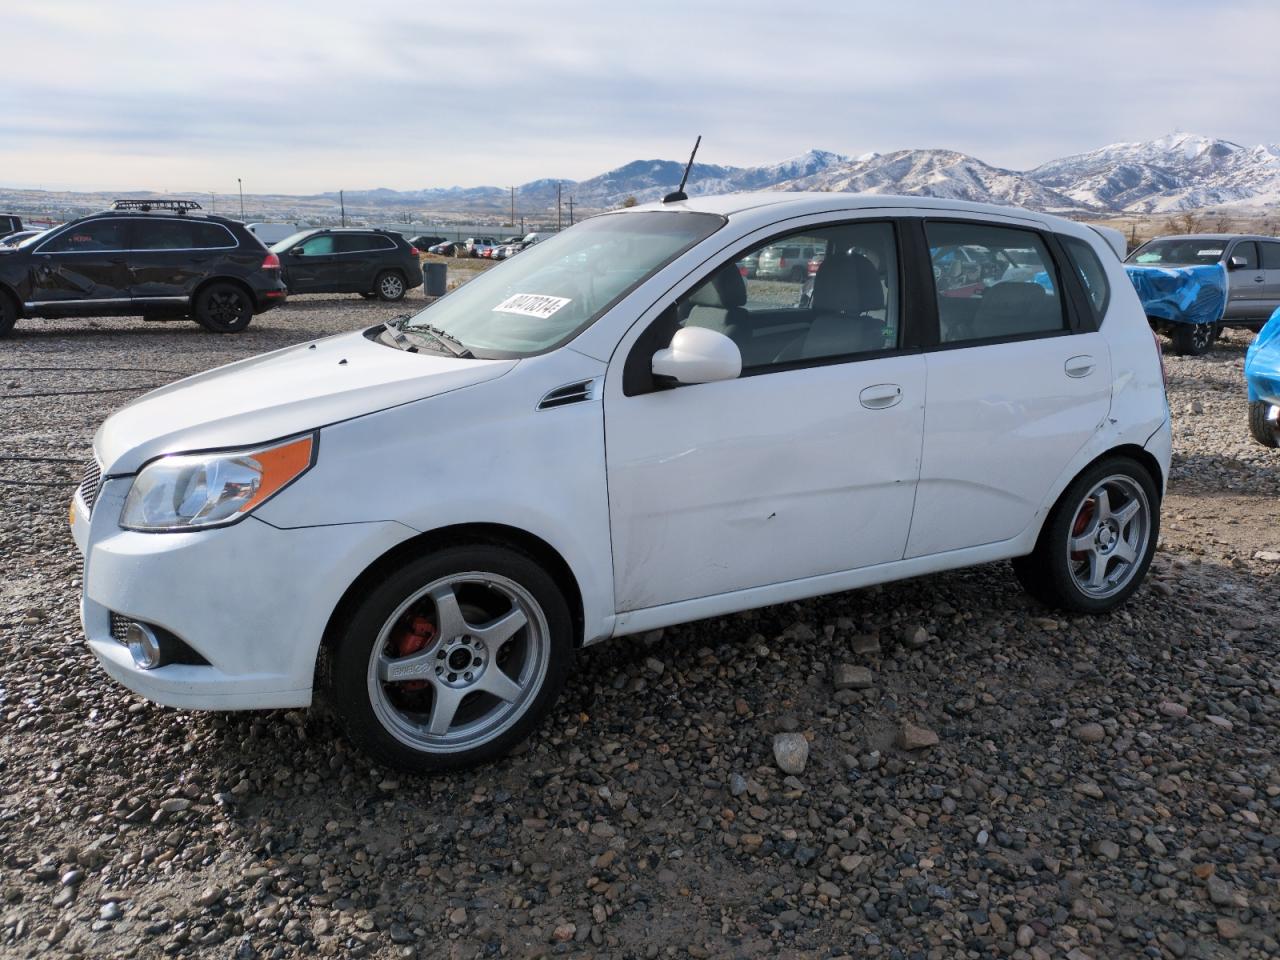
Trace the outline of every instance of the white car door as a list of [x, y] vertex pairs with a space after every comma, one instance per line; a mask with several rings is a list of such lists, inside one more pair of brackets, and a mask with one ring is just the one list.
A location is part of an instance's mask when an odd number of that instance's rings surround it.
[[[911, 558], [1003, 541], [1019, 535], [1033, 520], [1054, 482], [1109, 414], [1111, 397], [1110, 354], [1103, 336], [1077, 319], [1090, 304], [1065, 290], [1064, 272], [1075, 269], [1067, 262], [1059, 263], [1045, 238], [1033, 230], [983, 221], [929, 221], [924, 226], [933, 266], [939, 321], [938, 344], [926, 351], [928, 390], [921, 473], [906, 557]], [[978, 280], [962, 269], [953, 269], [953, 249], [977, 247], [997, 265], [1009, 249], [1024, 266], [1032, 258], [1032, 279], [1005, 281], [993, 270]]]
[[[925, 360], [904, 332], [895, 226], [882, 220], [810, 229], [742, 249], [734, 262], [715, 268], [666, 309], [659, 303], [625, 339], [610, 368], [605, 396], [606, 449], [617, 609], [625, 612], [900, 560], [906, 545], [919, 462], [925, 395]], [[733, 338], [744, 356], [743, 376], [732, 380], [664, 388], [651, 377], [651, 358], [680, 326], [706, 326]], [[741, 261], [765, 245], [825, 240], [829, 253], [811, 287], [804, 279], [744, 279]]]

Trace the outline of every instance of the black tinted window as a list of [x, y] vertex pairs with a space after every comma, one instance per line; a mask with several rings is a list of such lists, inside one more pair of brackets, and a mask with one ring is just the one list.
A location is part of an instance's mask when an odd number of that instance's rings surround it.
[[1052, 259], [1040, 236], [1030, 231], [978, 223], [927, 223], [926, 228], [937, 295], [941, 343], [950, 343], [1051, 332], [1065, 329], [1064, 312]]
[[394, 243], [388, 238], [377, 235], [357, 235], [338, 235], [334, 236], [335, 244], [335, 252], [344, 253], [391, 249]]
[[147, 221], [137, 220], [132, 223], [134, 232], [133, 247], [140, 250], [177, 250], [192, 247], [189, 226], [186, 222], [162, 220]]
[[126, 246], [126, 221], [112, 219], [85, 222], [72, 227], [56, 237], [42, 248], [42, 252], [86, 252], [123, 250]]
[[192, 222], [189, 226], [192, 247], [204, 249], [237, 246], [237, 241], [226, 228], [220, 225], [211, 223]]
[[1110, 290], [1105, 270], [1093, 248], [1089, 243], [1078, 238], [1062, 236], [1060, 239], [1066, 248], [1076, 271], [1099, 318], [1105, 314], [1109, 300]]
[[1264, 242], [1260, 244], [1261, 250], [1261, 265], [1263, 269], [1272, 270], [1280, 270], [1280, 242]]
[[1237, 243], [1230, 253], [1233, 259], [1237, 257], [1243, 258], [1246, 262], [1245, 269], [1258, 269], [1259, 263], [1259, 257], [1256, 243], [1252, 241], [1246, 241]]

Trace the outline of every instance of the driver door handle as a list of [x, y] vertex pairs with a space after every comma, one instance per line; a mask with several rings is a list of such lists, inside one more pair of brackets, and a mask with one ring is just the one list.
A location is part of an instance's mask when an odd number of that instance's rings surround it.
[[1092, 373], [1096, 366], [1094, 358], [1088, 355], [1078, 355], [1065, 361], [1064, 368], [1066, 375], [1073, 378], [1083, 378]]
[[877, 384], [863, 389], [858, 396], [862, 406], [868, 409], [883, 409], [891, 407], [900, 402], [902, 395], [902, 389], [900, 385], [894, 384]]

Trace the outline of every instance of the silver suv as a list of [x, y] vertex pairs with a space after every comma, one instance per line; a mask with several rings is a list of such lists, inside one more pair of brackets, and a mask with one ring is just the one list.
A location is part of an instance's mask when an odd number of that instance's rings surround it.
[[779, 245], [767, 247], [760, 252], [756, 269], [755, 276], [761, 279], [788, 280], [800, 283], [807, 277], [808, 262], [816, 256], [825, 255], [825, 244], [820, 242]]

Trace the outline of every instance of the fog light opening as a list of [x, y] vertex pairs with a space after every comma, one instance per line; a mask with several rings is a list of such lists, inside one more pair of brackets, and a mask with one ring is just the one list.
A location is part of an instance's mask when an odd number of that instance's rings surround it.
[[127, 629], [124, 640], [136, 666], [141, 669], [148, 670], [159, 666], [162, 661], [161, 644], [155, 634], [147, 625], [132, 621]]

